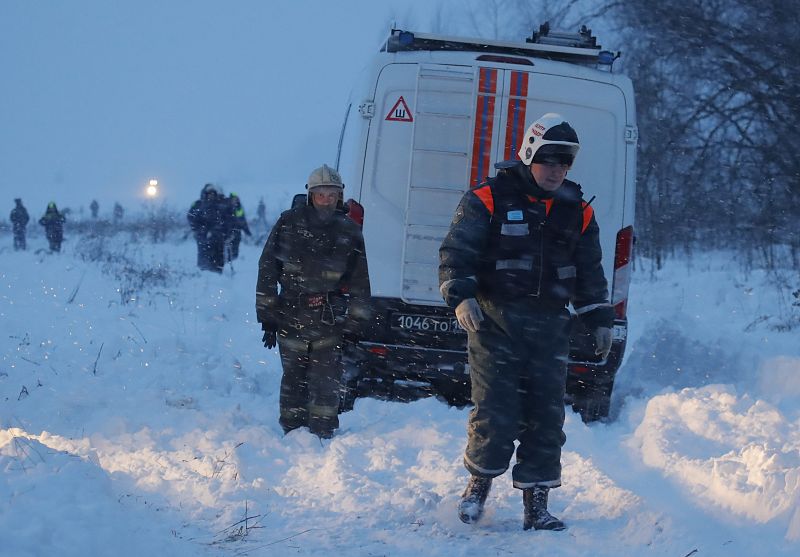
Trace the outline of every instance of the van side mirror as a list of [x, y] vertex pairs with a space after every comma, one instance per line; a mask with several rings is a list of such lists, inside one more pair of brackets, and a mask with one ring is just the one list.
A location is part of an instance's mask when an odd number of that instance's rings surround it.
[[344, 206], [348, 217], [355, 222], [361, 227], [363, 227], [364, 213], [364, 209], [362, 205], [353, 199], [348, 199]]

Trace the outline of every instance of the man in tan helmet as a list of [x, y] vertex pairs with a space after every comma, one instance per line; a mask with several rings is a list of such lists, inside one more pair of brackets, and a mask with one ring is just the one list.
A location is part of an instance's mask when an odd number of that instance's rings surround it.
[[343, 335], [357, 336], [369, 319], [370, 288], [363, 236], [358, 225], [346, 216], [342, 204], [343, 183], [338, 172], [325, 164], [312, 172], [308, 180], [308, 204], [284, 212], [273, 227], [260, 258], [256, 294], [257, 318], [264, 332], [263, 342], [267, 348], [279, 347], [283, 369], [280, 394], [280, 423], [285, 433], [304, 426], [321, 438], [330, 438], [338, 425], [340, 383], [343, 369], [340, 354]]

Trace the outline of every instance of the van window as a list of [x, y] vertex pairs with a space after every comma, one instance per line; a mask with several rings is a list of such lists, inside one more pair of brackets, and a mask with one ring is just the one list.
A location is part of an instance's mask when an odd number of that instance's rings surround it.
[[360, 184], [355, 183], [354, 164], [359, 154], [359, 142], [355, 136], [359, 130], [358, 122], [352, 121], [358, 117], [358, 111], [352, 109], [353, 104], [349, 103], [346, 108], [345, 115], [340, 134], [339, 143], [337, 151], [336, 166], [341, 175], [346, 188], [345, 197], [353, 197], [360, 200]]
[[353, 103], [349, 103], [345, 110], [345, 114], [341, 128], [337, 150], [336, 167], [338, 168], [340, 163], [341, 157], [341, 153], [346, 128], [347, 130], [348, 117]]

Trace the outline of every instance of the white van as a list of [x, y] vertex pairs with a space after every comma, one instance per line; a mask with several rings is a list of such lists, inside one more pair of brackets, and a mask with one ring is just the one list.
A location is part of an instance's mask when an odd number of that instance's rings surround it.
[[442, 300], [438, 283], [438, 251], [462, 194], [496, 172], [496, 165], [515, 158], [527, 125], [546, 112], [560, 112], [577, 131], [582, 147], [568, 178], [580, 183], [600, 225], [603, 262], [616, 311], [613, 350], [606, 361], [596, 361], [590, 335], [574, 327], [569, 366], [568, 400], [586, 421], [606, 417], [615, 374], [624, 353], [627, 328], [626, 308], [633, 237], [637, 132], [632, 82], [625, 76], [611, 72], [616, 53], [601, 50], [588, 29], [572, 34], [551, 32], [546, 24], [525, 42], [515, 43], [430, 35], [394, 29], [351, 94], [340, 139], [337, 166], [346, 184], [345, 195], [363, 206], [363, 227], [376, 314], [375, 325], [357, 346], [348, 349], [350, 387], [359, 378], [425, 381], [452, 403], [465, 403], [468, 398], [469, 376], [466, 364], [466, 335]]

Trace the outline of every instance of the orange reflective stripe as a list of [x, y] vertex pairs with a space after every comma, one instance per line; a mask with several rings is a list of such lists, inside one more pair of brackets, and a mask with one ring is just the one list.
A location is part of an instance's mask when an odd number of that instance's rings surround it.
[[482, 202], [486, 207], [490, 214], [490, 215], [494, 215], [494, 202], [492, 193], [491, 189], [488, 185], [486, 186], [482, 186], [477, 188], [472, 191]]
[[593, 216], [593, 208], [585, 202], [582, 202], [583, 206], [583, 223], [581, 233], [585, 232]]
[[512, 160], [517, 158], [517, 152], [520, 148], [525, 130], [529, 74], [525, 72], [512, 71], [510, 81], [510, 90], [506, 122], [505, 152], [504, 157], [505, 160]]
[[497, 88], [498, 70], [490, 68], [480, 68], [478, 88], [477, 101], [475, 108], [472, 157], [469, 186], [477, 185], [488, 176], [490, 171], [489, 167], [491, 152]]

